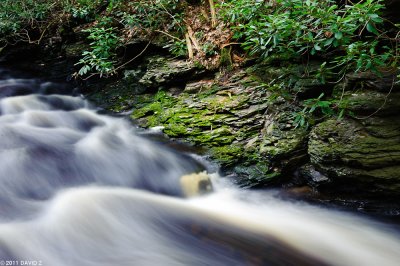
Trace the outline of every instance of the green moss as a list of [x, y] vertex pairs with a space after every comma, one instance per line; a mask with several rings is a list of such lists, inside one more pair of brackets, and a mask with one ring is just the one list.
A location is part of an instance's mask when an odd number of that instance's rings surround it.
[[137, 119], [148, 116], [158, 117], [157, 121], [161, 119], [161, 116], [164, 112], [166, 108], [170, 108], [172, 106], [176, 103], [176, 99], [174, 97], [170, 96], [164, 91], [160, 90], [154, 95], [152, 99], [147, 99], [145, 100], [149, 101], [139, 108], [134, 109], [131, 115], [132, 119]]
[[187, 127], [184, 125], [177, 124], [171, 123], [173, 124], [167, 124], [164, 130], [164, 133], [171, 137], [183, 137], [187, 135], [188, 135], [189, 132]]
[[232, 69], [232, 63], [233, 65], [231, 53], [232, 47], [226, 48], [226, 47], [221, 49], [220, 60], [220, 66], [225, 67], [229, 68], [227, 69]]
[[222, 88], [216, 84], [215, 84], [211, 86], [211, 88], [203, 92], [201, 92], [196, 96], [200, 99], [203, 99], [211, 95], [217, 94], [215, 93], [219, 91], [222, 89]]
[[231, 165], [237, 162], [242, 158], [243, 154], [243, 148], [238, 146], [232, 145], [224, 145], [226, 146], [214, 147], [210, 149], [210, 156], [218, 162], [225, 165]]
[[235, 137], [232, 133], [232, 129], [226, 126], [225, 126], [220, 127], [209, 131], [204, 131], [197, 135], [190, 138], [195, 142], [200, 144], [213, 145], [220, 145], [229, 144], [233, 142], [235, 138]]
[[260, 149], [260, 153], [270, 158], [277, 158], [286, 157], [302, 149], [305, 149], [305, 147], [307, 132], [303, 129], [299, 129], [287, 131], [282, 131], [278, 129], [271, 127], [271, 131], [266, 133], [262, 142]]

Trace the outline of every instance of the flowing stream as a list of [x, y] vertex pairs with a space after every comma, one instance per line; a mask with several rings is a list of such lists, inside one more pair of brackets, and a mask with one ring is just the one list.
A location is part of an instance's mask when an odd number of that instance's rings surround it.
[[178, 265], [192, 266], [203, 265], [362, 265], [381, 266], [400, 265], [400, 235], [386, 225], [348, 214], [278, 199], [275, 192], [240, 190], [212, 172], [213, 192], [207, 195], [184, 199], [181, 184], [181, 176], [207, 169], [214, 169], [190, 154], [182, 154], [149, 140], [143, 132], [135, 128], [125, 119], [101, 114], [67, 85], [33, 78], [24, 78], [0, 68], [0, 265], [32, 265], [65, 266], [135, 265], [139, 266]]

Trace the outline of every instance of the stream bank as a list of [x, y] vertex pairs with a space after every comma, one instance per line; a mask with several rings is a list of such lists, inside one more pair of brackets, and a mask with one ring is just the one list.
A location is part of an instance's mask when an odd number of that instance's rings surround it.
[[[338, 83], [323, 83], [309, 74], [318, 66], [318, 62], [293, 62], [276, 58], [260, 64], [250, 60], [241, 67], [234, 68], [228, 65], [217, 70], [207, 70], [196, 64], [171, 56], [162, 48], [154, 44], [139, 58], [127, 66], [124, 72], [106, 80], [94, 79], [84, 80], [74, 80], [72, 74], [77, 70], [75, 65], [85, 44], [78, 37], [77, 42], [61, 43], [54, 46], [22, 46], [18, 49], [10, 49], [2, 59], [7, 62], [25, 60], [27, 55], [36, 53], [37, 57], [25, 65], [27, 69], [50, 74], [55, 79], [68, 79], [80, 86], [87, 98], [103, 109], [116, 113], [128, 114], [134, 124], [144, 128], [157, 127], [166, 136], [178, 142], [182, 142], [199, 147], [203, 154], [219, 164], [224, 175], [234, 180], [240, 186], [250, 188], [283, 188], [282, 197], [294, 197], [320, 203], [345, 206], [362, 211], [397, 217], [400, 213], [400, 207], [397, 203], [400, 196], [399, 162], [400, 158], [400, 130], [398, 114], [400, 107], [399, 85], [395, 81], [396, 73], [388, 69], [383, 77], [368, 73], [349, 74]], [[343, 118], [325, 116], [317, 111], [311, 115], [307, 126], [300, 126], [295, 123], [296, 115], [302, 112], [301, 104], [308, 100], [314, 99], [325, 93], [323, 100], [337, 102], [338, 107], [347, 111]], [[130, 46], [126, 53], [136, 54], [143, 49], [144, 44], [139, 42]]]
[[[370, 213], [385, 213], [390, 216], [396, 216], [400, 213], [399, 198], [400, 123], [397, 115], [400, 107], [399, 85], [394, 83], [396, 72], [387, 72], [383, 78], [369, 73], [350, 74], [340, 83], [326, 85], [308, 75], [310, 68], [298, 63], [272, 60], [266, 64], [250, 63], [245, 67], [212, 72], [208, 71], [186, 61], [162, 55], [150, 55], [143, 58], [141, 63], [126, 70], [121, 78], [89, 93], [88, 98], [104, 108], [114, 112], [129, 113], [130, 118], [140, 127], [162, 129], [163, 134], [174, 140], [202, 147], [205, 155], [219, 164], [225, 176], [235, 180], [238, 185], [253, 188], [276, 187], [284, 188], [283, 196], [296, 197], [313, 201], [353, 208]], [[337, 102], [340, 107], [345, 109], [348, 115], [342, 118], [325, 116], [315, 112], [307, 128], [294, 124], [296, 113], [301, 112], [300, 103], [317, 97], [322, 93], [326, 93], [326, 99]]]

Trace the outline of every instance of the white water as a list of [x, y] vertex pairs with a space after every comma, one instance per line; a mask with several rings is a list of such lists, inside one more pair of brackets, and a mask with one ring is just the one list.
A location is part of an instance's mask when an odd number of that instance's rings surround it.
[[274, 192], [253, 192], [239, 190], [218, 179], [214, 183], [216, 191], [210, 195], [189, 199], [183, 199], [179, 179], [182, 175], [200, 170], [198, 164], [185, 155], [175, 153], [138, 135], [134, 128], [125, 120], [97, 114], [82, 98], [50, 93], [66, 92], [64, 86], [60, 92], [53, 83], [44, 83], [37, 80], [4, 78], [0, 83], [0, 159], [0, 261], [21, 265], [26, 261], [34, 265], [62, 266], [66, 265], [150, 265], [211, 265], [362, 265], [381, 266], [400, 265], [400, 236], [385, 226], [345, 214], [300, 204], [285, 202], [274, 197]]

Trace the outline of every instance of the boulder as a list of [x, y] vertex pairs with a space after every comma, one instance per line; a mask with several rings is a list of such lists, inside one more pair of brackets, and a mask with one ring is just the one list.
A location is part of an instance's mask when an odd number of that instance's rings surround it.
[[180, 183], [185, 196], [190, 197], [200, 195], [211, 192], [213, 190], [211, 180], [209, 175], [205, 172], [201, 172], [199, 173], [194, 173], [182, 176], [180, 179]]
[[372, 192], [391, 193], [400, 194], [400, 117], [378, 118], [375, 117], [364, 121], [358, 121], [347, 119], [341, 121], [333, 120], [328, 120], [314, 127], [311, 132], [308, 147], [308, 151], [311, 162], [322, 175], [328, 176], [334, 185], [338, 185], [337, 189], [354, 190], [361, 189]]
[[369, 115], [379, 116], [383, 116], [383, 117], [397, 114], [400, 110], [400, 92], [383, 93], [378, 91], [368, 90], [361, 90], [357, 91], [347, 91], [344, 93], [339, 105], [347, 111], [353, 113], [358, 117], [371, 116]]

